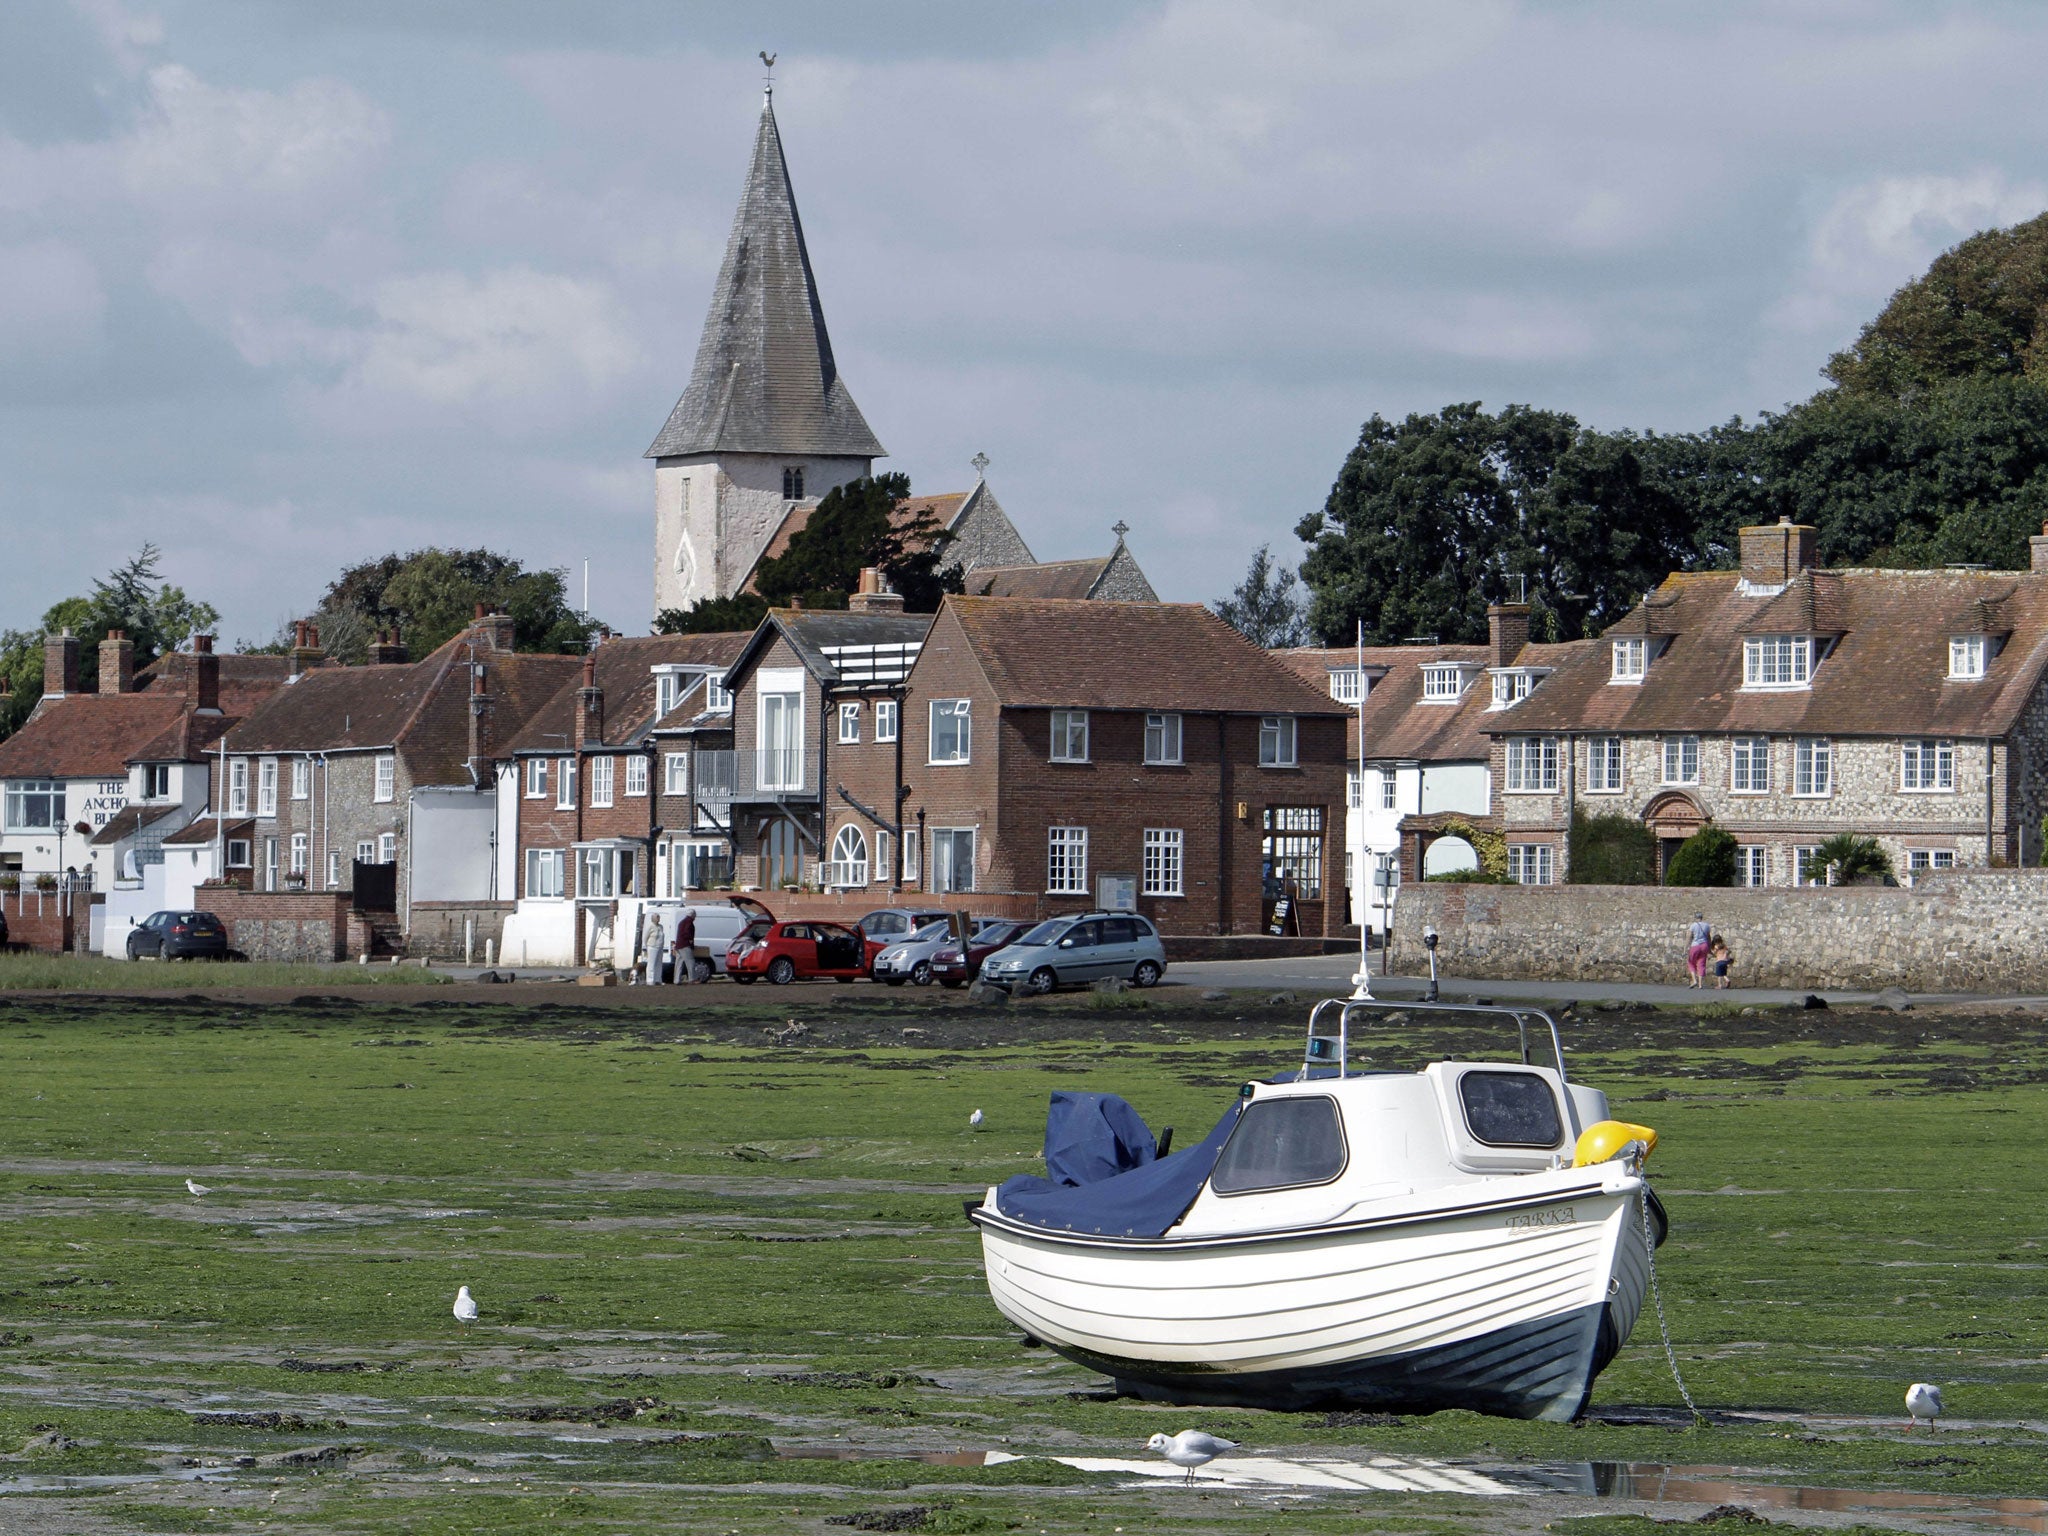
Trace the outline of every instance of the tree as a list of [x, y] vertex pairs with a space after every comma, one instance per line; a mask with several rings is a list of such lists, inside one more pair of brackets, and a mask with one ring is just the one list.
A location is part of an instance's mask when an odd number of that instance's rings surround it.
[[864, 568], [877, 567], [893, 591], [903, 596], [907, 613], [935, 612], [945, 594], [964, 591], [957, 569], [941, 569], [951, 537], [928, 507], [907, 518], [900, 507], [911, 493], [908, 475], [893, 473], [858, 479], [828, 491], [781, 555], [757, 565], [751, 584], [769, 606], [784, 606], [794, 598], [813, 608], [844, 608]]
[[1608, 885], [1655, 885], [1656, 840], [1653, 831], [1641, 821], [1618, 811], [1590, 815], [1574, 810], [1570, 829], [1568, 883]]
[[1727, 887], [1734, 884], [1737, 870], [1737, 846], [1733, 835], [1710, 821], [1683, 841], [1667, 865], [1664, 883], [1668, 886], [1706, 887]]
[[1832, 835], [1818, 845], [1810, 856], [1809, 869], [1832, 884], [1847, 884], [1866, 879], [1885, 880], [1892, 878], [1894, 871], [1889, 856], [1873, 837], [1844, 832]]
[[700, 599], [688, 609], [670, 608], [658, 611], [653, 626], [653, 632], [659, 634], [717, 633], [752, 630], [757, 627], [767, 612], [768, 604], [755, 593], [742, 592], [729, 597]]
[[572, 653], [586, 649], [599, 624], [570, 606], [564, 569], [529, 570], [514, 558], [486, 550], [449, 550], [429, 547], [403, 555], [394, 553], [347, 568], [331, 583], [312, 619], [327, 653], [354, 664], [366, 659], [367, 647], [379, 630], [396, 626], [415, 657], [434, 650], [472, 622], [477, 603], [513, 618], [515, 650]]
[[1302, 645], [1307, 639], [1306, 617], [1295, 571], [1272, 563], [1269, 543], [1257, 549], [1244, 578], [1230, 596], [1212, 603], [1213, 610], [1257, 646], [1269, 649]]

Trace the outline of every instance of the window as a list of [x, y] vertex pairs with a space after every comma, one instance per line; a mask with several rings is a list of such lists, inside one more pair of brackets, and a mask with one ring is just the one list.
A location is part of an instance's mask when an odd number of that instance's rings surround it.
[[1423, 678], [1422, 697], [1424, 701], [1451, 702], [1462, 698], [1465, 685], [1465, 673], [1463, 668], [1454, 666], [1426, 666], [1422, 668]]
[[153, 800], [169, 798], [171, 793], [171, 781], [170, 764], [144, 764], [142, 772], [142, 794], [144, 799]]
[[634, 755], [625, 759], [625, 782], [624, 793], [629, 797], [645, 797], [648, 792], [648, 761], [644, 756]]
[[1949, 644], [1949, 678], [1953, 680], [1970, 680], [1982, 678], [1985, 672], [1987, 648], [1985, 637], [1980, 635], [1952, 637]]
[[391, 864], [396, 862], [396, 834], [391, 832], [381, 833], [378, 839], [378, 863]]
[[1901, 790], [1907, 792], [1933, 792], [1952, 791], [1954, 787], [1954, 743], [1946, 740], [1904, 741], [1902, 749]]
[[899, 703], [893, 699], [880, 699], [875, 702], [874, 739], [878, 742], [895, 742], [898, 736]]
[[312, 773], [312, 759], [302, 757], [293, 759], [291, 765], [291, 798], [296, 801], [308, 800], [310, 796]]
[[1296, 765], [1296, 720], [1288, 716], [1270, 716], [1262, 718], [1260, 728], [1260, 767], [1292, 767]]
[[228, 810], [231, 815], [244, 816], [248, 814], [248, 760], [244, 758], [235, 758], [228, 763]]
[[395, 759], [391, 754], [378, 755], [375, 761], [374, 800], [381, 802], [392, 801], [395, 793]]
[[1587, 775], [1586, 790], [1590, 793], [1616, 793], [1623, 789], [1623, 772], [1624, 758], [1622, 737], [1591, 737], [1588, 742]]
[[309, 834], [304, 832], [295, 832], [290, 836], [288, 873], [300, 876], [307, 875], [309, 868]]
[[263, 841], [264, 852], [263, 861], [262, 889], [266, 891], [275, 891], [278, 885], [279, 871], [279, 857], [278, 840], [274, 837], [266, 837]]
[[1218, 1194], [1232, 1194], [1330, 1183], [1342, 1174], [1348, 1161], [1346, 1148], [1335, 1101], [1325, 1095], [1256, 1099], [1242, 1111], [1212, 1172], [1211, 1185]]
[[375, 842], [371, 840], [362, 840], [357, 843], [355, 853], [356, 861], [364, 863], [375, 863], [376, 847]]
[[41, 779], [7, 781], [5, 793], [5, 828], [9, 831], [53, 831], [63, 823], [65, 796], [62, 781]]
[[667, 896], [680, 897], [694, 890], [703, 890], [727, 884], [734, 877], [730, 849], [721, 842], [698, 841], [671, 843], [668, 867]]
[[1809, 686], [1811, 673], [1812, 651], [1811, 636], [1750, 636], [1744, 640], [1744, 687], [1749, 688], [1793, 688]]
[[891, 832], [878, 829], [875, 835], [875, 852], [873, 877], [876, 883], [887, 884], [893, 867], [894, 841]]
[[1908, 868], [1912, 871], [1942, 870], [1955, 868], [1955, 852], [1948, 849], [1914, 849], [1908, 851]]
[[629, 848], [606, 846], [579, 849], [577, 892], [578, 899], [593, 898], [602, 899], [633, 894], [634, 851]]
[[1466, 1127], [1475, 1140], [1490, 1146], [1549, 1148], [1563, 1140], [1563, 1123], [1551, 1084], [1533, 1073], [1506, 1071], [1467, 1071], [1459, 1078], [1458, 1091]]
[[1492, 704], [1494, 708], [1506, 707], [1528, 696], [1534, 685], [1534, 676], [1526, 671], [1503, 671], [1492, 674]]
[[672, 752], [664, 756], [664, 794], [682, 796], [688, 794], [689, 764], [688, 753]]
[[[934, 829], [930, 832], [933, 858], [932, 888], [937, 893], [970, 892], [975, 889], [975, 867], [976, 837], [974, 829]], [[914, 870], [916, 834], [909, 834], [905, 841], [910, 845], [908, 857]]]
[[[257, 816], [265, 818], [275, 817], [277, 805], [278, 773], [278, 761], [273, 758], [263, 758], [258, 763]], [[387, 794], [379, 798], [390, 798]]]
[[1819, 861], [1820, 848], [1816, 845], [1803, 845], [1794, 848], [1795, 883], [1800, 886], [1817, 886], [1826, 884], [1826, 871]]
[[1617, 683], [1640, 683], [1646, 675], [1648, 644], [1646, 638], [1631, 638], [1612, 641], [1612, 664], [1610, 681]]
[[733, 707], [733, 694], [714, 677], [707, 675], [705, 681], [705, 707], [707, 711], [729, 713]]
[[966, 699], [933, 700], [930, 706], [930, 742], [929, 761], [934, 764], [967, 763], [971, 757], [971, 701]]
[[655, 716], [657, 720], [672, 712], [681, 701], [687, 680], [683, 674], [672, 672], [661, 672], [656, 674], [656, 707]]
[[560, 899], [564, 894], [565, 857], [562, 849], [527, 849], [525, 891], [526, 897], [538, 899]]
[[1510, 879], [1515, 883], [1531, 885], [1549, 885], [1554, 883], [1554, 849], [1549, 843], [1511, 844], [1507, 848]]
[[611, 807], [614, 803], [615, 759], [607, 754], [590, 759], [590, 803], [593, 808]]
[[1392, 769], [1380, 771], [1380, 808], [1384, 811], [1391, 811], [1397, 809], [1398, 781], [1397, 774]]
[[328, 889], [339, 889], [341, 884], [340, 854], [339, 850], [331, 850], [327, 857], [326, 885]]
[[1151, 896], [1179, 896], [1183, 894], [1183, 856], [1184, 842], [1182, 829], [1146, 828], [1143, 835], [1142, 893]]
[[861, 704], [857, 701], [839, 703], [837, 715], [838, 723], [837, 741], [841, 744], [858, 744], [860, 740]]
[[1177, 713], [1148, 713], [1146, 717], [1144, 746], [1145, 762], [1152, 765], [1174, 765], [1183, 762], [1182, 735], [1182, 716]]
[[833, 844], [830, 867], [824, 877], [824, 884], [841, 887], [860, 886], [868, 883], [868, 849], [865, 836], [858, 826], [849, 824], [841, 827]]
[[1053, 894], [1087, 894], [1087, 856], [1088, 832], [1085, 827], [1051, 827], [1048, 834], [1048, 863], [1047, 892]]
[[796, 827], [787, 818], [778, 818], [765, 828], [760, 843], [760, 883], [768, 889], [794, 888], [801, 879], [802, 855]]
[[757, 704], [756, 783], [762, 789], [803, 790], [805, 773], [803, 676], [799, 668], [757, 672]]
[[1356, 669], [1332, 670], [1329, 674], [1329, 694], [1332, 699], [1342, 703], [1355, 704], [1361, 702], [1365, 695], [1364, 674]]
[[1264, 813], [1264, 835], [1262, 851], [1262, 879], [1282, 888], [1291, 881], [1300, 899], [1320, 899], [1323, 856], [1322, 809], [1314, 806], [1268, 806]]
[[783, 499], [792, 501], [805, 499], [805, 471], [803, 466], [790, 466], [784, 468], [782, 473], [783, 485]]
[[1665, 785], [1696, 785], [1699, 781], [1699, 764], [1700, 742], [1697, 736], [1666, 737], [1662, 743], [1662, 767], [1661, 782]]
[[547, 792], [548, 769], [546, 760], [541, 758], [529, 758], [525, 766], [525, 797], [530, 798], [544, 798]]
[[576, 803], [574, 760], [569, 758], [560, 758], [555, 763], [556, 800], [555, 805], [557, 809], [571, 809]]
[[1737, 874], [1736, 883], [1741, 886], [1762, 887], [1768, 883], [1768, 848], [1760, 845], [1746, 845], [1737, 847]]
[[900, 878], [903, 883], [914, 885], [920, 880], [919, 834], [916, 830], [905, 829], [902, 840]]
[[1552, 737], [1510, 737], [1506, 742], [1505, 767], [1505, 787], [1508, 792], [1555, 792], [1559, 786], [1559, 739]]
[[1771, 783], [1769, 739], [1761, 737], [1738, 737], [1731, 742], [1731, 791], [1735, 793], [1757, 794], [1770, 792]]
[[1086, 711], [1068, 710], [1053, 710], [1051, 716], [1051, 760], [1055, 762], [1087, 762], [1089, 758], [1088, 715]]
[[1364, 801], [1362, 772], [1356, 768], [1347, 770], [1347, 804], [1349, 809], [1358, 810], [1363, 808]]
[[1794, 743], [1794, 796], [1816, 798], [1829, 796], [1832, 791], [1832, 755], [1831, 742], [1824, 738], [1801, 738]]
[[252, 842], [246, 839], [229, 839], [226, 843], [226, 859], [228, 867], [245, 869], [252, 867]]

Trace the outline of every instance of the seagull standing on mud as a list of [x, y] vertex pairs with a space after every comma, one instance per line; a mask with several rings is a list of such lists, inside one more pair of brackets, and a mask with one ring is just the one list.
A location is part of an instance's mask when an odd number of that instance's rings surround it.
[[1149, 1449], [1164, 1456], [1173, 1464], [1186, 1469], [1188, 1485], [1193, 1485], [1195, 1469], [1210, 1462], [1223, 1453], [1238, 1448], [1237, 1443], [1200, 1431], [1189, 1429], [1170, 1437], [1161, 1432], [1151, 1436], [1147, 1444]]
[[978, 1129], [984, 1122], [983, 1110], [976, 1108], [970, 1113], [969, 1122], [971, 1128]]
[[1926, 1383], [1915, 1383], [1910, 1386], [1904, 1398], [1910, 1414], [1908, 1432], [1923, 1418], [1927, 1420], [1931, 1432], [1937, 1427], [1935, 1421], [1943, 1410], [1941, 1390], [1938, 1386]]
[[471, 1295], [468, 1286], [464, 1284], [459, 1286], [452, 1310], [454, 1318], [464, 1324], [472, 1324], [478, 1320], [478, 1305]]
[[185, 1185], [189, 1193], [195, 1197], [202, 1197], [212, 1192], [211, 1187], [202, 1185], [188, 1177], [185, 1181]]

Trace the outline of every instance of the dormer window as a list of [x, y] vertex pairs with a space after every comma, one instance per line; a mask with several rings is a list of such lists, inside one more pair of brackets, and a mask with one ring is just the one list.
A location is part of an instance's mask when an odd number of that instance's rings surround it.
[[1329, 673], [1329, 693], [1331, 698], [1337, 702], [1356, 705], [1365, 697], [1364, 673], [1354, 668], [1352, 669], [1334, 670]]
[[1548, 675], [1548, 669], [1515, 668], [1495, 670], [1492, 675], [1492, 710], [1505, 708], [1529, 696], [1542, 678]]
[[1422, 668], [1423, 683], [1422, 695], [1423, 701], [1442, 702], [1454, 702], [1463, 697], [1467, 683], [1467, 668], [1456, 664], [1444, 665], [1427, 665]]
[[1645, 678], [1648, 658], [1648, 640], [1643, 637], [1636, 637], [1612, 641], [1612, 668], [1610, 681], [1617, 683], [1639, 683]]
[[1748, 636], [1744, 641], [1744, 687], [1751, 689], [1789, 689], [1810, 687], [1813, 653], [1813, 641], [1811, 636]]
[[1952, 680], [1976, 680], [1984, 677], [1990, 648], [1984, 635], [1952, 636], [1949, 643], [1949, 659], [1948, 678]]

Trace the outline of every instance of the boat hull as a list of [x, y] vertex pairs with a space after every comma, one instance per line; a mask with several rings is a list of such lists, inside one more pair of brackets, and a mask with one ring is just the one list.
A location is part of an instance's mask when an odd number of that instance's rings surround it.
[[1285, 1233], [1124, 1241], [1075, 1238], [1009, 1223], [987, 1208], [976, 1212], [992, 1298], [1006, 1317], [1062, 1355], [1111, 1376], [1129, 1394], [1163, 1401], [1285, 1409], [1342, 1406], [1423, 1411], [1459, 1407], [1509, 1417], [1570, 1420], [1583, 1408], [1595, 1378], [1634, 1326], [1648, 1272], [1636, 1177], [1514, 1200], [1476, 1198], [1463, 1206]]

